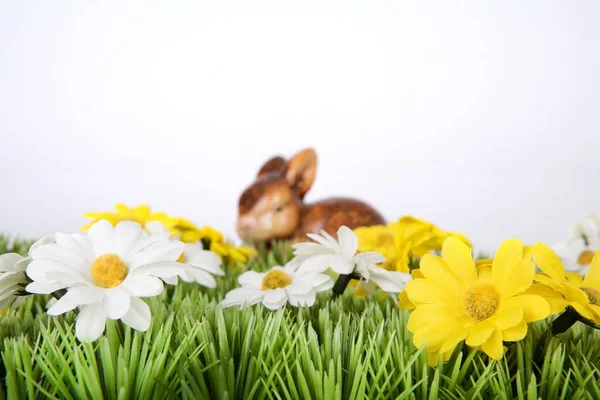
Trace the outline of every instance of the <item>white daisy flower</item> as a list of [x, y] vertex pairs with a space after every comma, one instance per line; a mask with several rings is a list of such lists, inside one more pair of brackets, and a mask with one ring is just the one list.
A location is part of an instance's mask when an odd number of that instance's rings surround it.
[[329, 268], [339, 274], [346, 275], [357, 272], [365, 281], [373, 281], [386, 292], [397, 293], [402, 291], [406, 282], [411, 279], [411, 274], [389, 271], [376, 266], [385, 261], [385, 257], [378, 252], [366, 252], [356, 254], [358, 249], [358, 239], [355, 233], [344, 225], [337, 230], [338, 241], [324, 231], [320, 231], [322, 236], [311, 234], [307, 235], [317, 243], [300, 243], [293, 245], [295, 249], [294, 255], [303, 259], [298, 271], [308, 271], [323, 272]]
[[148, 306], [140, 297], [156, 296], [163, 291], [163, 283], [160, 279], [169, 279], [182, 272], [183, 268], [176, 261], [183, 251], [183, 243], [169, 239], [168, 235], [143, 236], [141, 224], [124, 220], [115, 227], [105, 220], [96, 223], [90, 228], [87, 235], [57, 233], [55, 237], [56, 243], [44, 244], [34, 249], [31, 253], [32, 262], [27, 266], [26, 273], [34, 281], [25, 288], [30, 293], [51, 293], [64, 288], [68, 292], [49, 308], [48, 315], [58, 315], [79, 307], [79, 313], [76, 323], [76, 334], [80, 341], [95, 341], [104, 331], [106, 319], [119, 319], [126, 324], [139, 331], [147, 330], [151, 321], [151, 314]]
[[[25, 258], [18, 254], [14, 253], [0, 255], [0, 311], [12, 306], [17, 308], [25, 298], [21, 295], [29, 281], [25, 273], [26, 267], [32, 261], [30, 257]], [[53, 241], [53, 237], [44, 237], [31, 246], [30, 253], [36, 248], [41, 245]]]
[[279, 309], [287, 303], [293, 306], [312, 306], [315, 302], [317, 293], [330, 289], [334, 285], [328, 275], [314, 272], [298, 273], [294, 265], [289, 264], [284, 267], [276, 266], [264, 273], [249, 271], [241, 275], [238, 279], [241, 288], [234, 289], [227, 293], [225, 299], [220, 303], [224, 308], [237, 305], [241, 307], [253, 305], [261, 302], [266, 307], [272, 310]]
[[338, 229], [337, 234], [339, 242], [325, 231], [321, 231], [321, 236], [314, 234], [308, 234], [307, 236], [316, 242], [298, 243], [293, 245], [294, 250], [294, 255], [303, 259], [301, 268], [322, 272], [329, 268], [337, 273], [346, 275], [353, 272], [357, 262], [355, 254], [358, 248], [358, 239], [354, 232], [344, 225]]
[[20, 301], [19, 293], [23, 291], [28, 281], [25, 274], [25, 269], [27, 265], [25, 258], [18, 254], [14, 253], [9, 253], [0, 255], [0, 310], [4, 310], [14, 304], [17, 306]]
[[185, 243], [183, 251], [177, 261], [185, 265], [185, 270], [178, 275], [184, 282], [194, 282], [210, 288], [216, 287], [216, 281], [213, 275], [224, 276], [224, 272], [220, 267], [222, 260], [217, 254], [211, 251], [203, 249], [202, 245], [195, 243]]
[[594, 214], [589, 217], [585, 222], [574, 225], [570, 230], [569, 239], [564, 242], [556, 244], [554, 247], [555, 252], [562, 260], [566, 271], [575, 272], [584, 276], [589, 269], [593, 257], [597, 251], [600, 251], [600, 215]]

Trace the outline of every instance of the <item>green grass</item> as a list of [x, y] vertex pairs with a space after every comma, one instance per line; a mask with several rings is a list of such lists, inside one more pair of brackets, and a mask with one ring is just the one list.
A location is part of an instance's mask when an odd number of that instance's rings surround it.
[[[496, 363], [482, 353], [464, 346], [457, 348], [449, 362], [434, 368], [427, 366], [427, 355], [412, 346], [412, 337], [406, 327], [408, 312], [397, 308], [391, 299], [384, 297], [358, 298], [347, 294], [333, 301], [329, 294], [320, 294], [316, 306], [306, 309], [288, 308], [274, 312], [258, 306], [242, 310], [236, 308], [222, 309], [216, 306], [227, 291], [236, 286], [236, 278], [244, 268], [229, 270], [216, 289], [211, 290], [188, 284], [171, 287], [160, 296], [148, 300], [154, 317], [149, 332], [139, 333], [115, 321], [109, 321], [105, 334], [93, 344], [80, 344], [74, 336], [74, 312], [58, 317], [49, 317], [44, 312], [47, 296], [30, 297], [19, 309], [11, 311], [0, 320], [0, 346], [2, 361], [0, 396], [15, 399], [55, 398], [60, 399], [172, 399], [464, 399], [582, 399], [599, 398], [600, 333], [580, 323], [561, 336], [553, 337], [547, 333], [549, 320], [533, 324], [525, 340], [509, 345], [505, 358]], [[258, 270], [283, 263], [291, 257], [289, 248], [282, 242], [267, 256], [265, 250], [247, 267]]]

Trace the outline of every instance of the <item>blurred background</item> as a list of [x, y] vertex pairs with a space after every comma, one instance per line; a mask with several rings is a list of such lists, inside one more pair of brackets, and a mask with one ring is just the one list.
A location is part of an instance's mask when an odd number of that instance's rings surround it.
[[0, 231], [36, 237], [57, 231], [76, 232], [84, 223], [83, 212], [110, 210], [116, 202], [150, 204], [155, 210], [183, 216], [201, 225], [210, 224], [234, 239], [238, 197], [264, 161], [277, 153], [287, 157], [306, 147], [315, 147], [320, 158], [316, 181], [306, 200], [344, 195], [362, 198], [377, 207], [390, 221], [408, 213], [432, 221], [444, 229], [465, 232], [480, 250], [494, 250], [502, 240], [516, 236], [529, 243], [539, 240], [550, 244], [566, 238], [569, 225], [600, 209], [600, 77], [600, 3], [593, 1], [412, 2], [406, 1], [303, 2], [259, 1], [3, 1], [0, 9]]

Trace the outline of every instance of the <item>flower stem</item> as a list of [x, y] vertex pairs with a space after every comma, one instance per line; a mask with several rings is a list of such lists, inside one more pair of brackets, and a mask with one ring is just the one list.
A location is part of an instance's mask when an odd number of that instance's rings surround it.
[[344, 275], [340, 275], [336, 281], [332, 289], [333, 293], [333, 297], [336, 297], [343, 294], [350, 281], [353, 279], [361, 279], [361, 275], [354, 273], [349, 273], [351, 274]]
[[552, 322], [551, 329], [552, 334], [555, 335], [563, 333], [569, 329], [574, 323], [578, 321], [578, 318], [576, 314], [568, 308], [568, 309], [559, 316]]

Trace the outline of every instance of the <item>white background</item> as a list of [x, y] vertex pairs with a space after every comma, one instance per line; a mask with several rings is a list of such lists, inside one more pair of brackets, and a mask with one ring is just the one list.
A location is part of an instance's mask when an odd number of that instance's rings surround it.
[[0, 1], [0, 230], [34, 237], [56, 231], [78, 231], [86, 210], [110, 210], [115, 202], [148, 203], [156, 209], [187, 217], [199, 224], [210, 224], [233, 236], [238, 196], [264, 160], [277, 152], [288, 156], [304, 147], [315, 146], [320, 158], [317, 180], [307, 200], [316, 200], [332, 195], [349, 195], [368, 200], [391, 219], [410, 213], [469, 235], [479, 249], [494, 250], [502, 240], [515, 236], [529, 242], [540, 240], [551, 244], [566, 237], [569, 224], [600, 210], [600, 3], [593, 1], [436, 2], [380, 1], [344, 2], [170, 1], [150, 2]]

